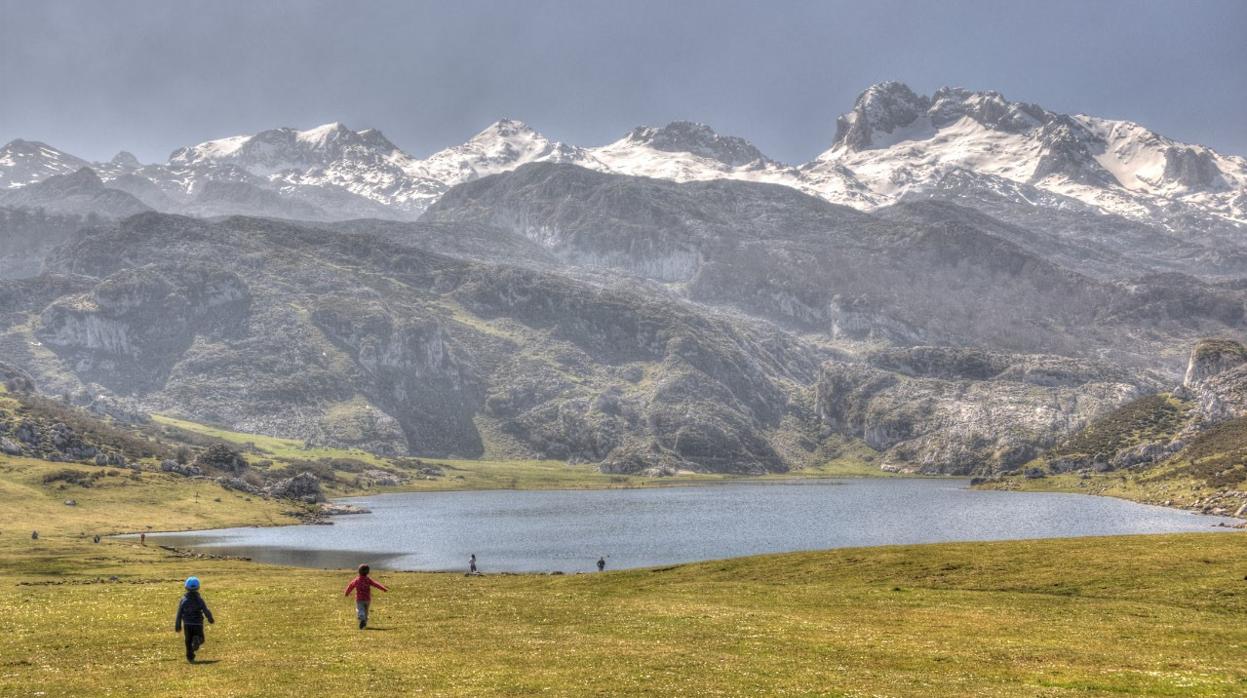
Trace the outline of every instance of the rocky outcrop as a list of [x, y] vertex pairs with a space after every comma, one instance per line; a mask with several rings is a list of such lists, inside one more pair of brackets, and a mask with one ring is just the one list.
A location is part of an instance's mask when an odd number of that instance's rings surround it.
[[472, 419], [482, 400], [481, 380], [463, 351], [438, 320], [412, 312], [399, 313], [380, 300], [363, 303], [347, 298], [325, 298], [311, 318], [332, 342], [351, 357], [365, 379], [357, 384], [373, 404], [379, 405], [396, 418], [412, 448], [420, 453], [438, 456], [476, 457], [482, 453], [483, 447]]
[[917, 95], [905, 84], [893, 80], [872, 86], [859, 96], [852, 110], [838, 118], [835, 146], [857, 151], [870, 148], [895, 131], [913, 124], [931, 105], [929, 98]]
[[225, 489], [252, 495], [260, 495], [264, 493], [260, 488], [241, 478], [237, 477], [220, 476], [215, 478], [215, 482]]
[[0, 453], [12, 456], [18, 456], [22, 455], [22, 448], [18, 443], [7, 437], [0, 437]]
[[162, 472], [172, 473], [186, 477], [193, 477], [202, 476], [204, 473], [203, 469], [197, 465], [184, 464], [172, 459], [166, 459], [161, 462], [160, 467]]
[[361, 475], [371, 481], [374, 485], [381, 486], [397, 486], [402, 484], [405, 480], [403, 477], [387, 471], [375, 469], [370, 469], [364, 471]]
[[1206, 427], [1239, 417], [1247, 415], [1247, 346], [1235, 341], [1223, 339], [1207, 339], [1199, 342], [1192, 350], [1182, 389], [1196, 401], [1201, 424]]
[[228, 475], [237, 476], [246, 472], [249, 466], [245, 458], [238, 452], [223, 444], [213, 444], [206, 448], [196, 457], [191, 466], [201, 472], [207, 471], [212, 472], [222, 472]]
[[1081, 430], [1060, 441], [1045, 457], [1048, 468], [1054, 472], [1132, 470], [1143, 473], [1160, 464], [1182, 464], [1164, 471], [1155, 480], [1179, 482], [1179, 478], [1192, 478], [1196, 483], [1226, 490], [1247, 481], [1247, 471], [1240, 465], [1247, 454], [1247, 430], [1241, 422], [1247, 418], [1247, 347], [1231, 340], [1211, 339], [1198, 342], [1191, 351], [1185, 382], [1174, 391], [1151, 394], [1098, 417]]
[[295, 500], [311, 504], [323, 501], [324, 495], [320, 486], [320, 480], [313, 474], [305, 472], [289, 478], [280, 480], [264, 488], [264, 492], [273, 498]]
[[62, 298], [42, 311], [36, 336], [45, 344], [75, 363], [76, 370], [81, 376], [122, 393], [161, 384], [173, 364], [198, 336], [217, 337], [232, 334], [245, 319], [252, 299], [246, 285], [237, 274], [210, 267], [191, 268], [150, 266], [118, 272], [101, 281], [88, 293]]
[[1183, 384], [1187, 389], [1195, 389], [1197, 385], [1209, 378], [1247, 363], [1247, 347], [1233, 340], [1205, 339], [1197, 343], [1192, 351], [1185, 374]]
[[1119, 380], [1118, 372], [1106, 367], [1097, 373], [1089, 363], [1046, 356], [1009, 356], [966, 350], [926, 347], [878, 353], [872, 358], [879, 366], [830, 362], [824, 365], [818, 384], [818, 411], [827, 430], [861, 439], [883, 454], [882, 466], [888, 469], [955, 474], [981, 474], [1018, 468], [1063, 437], [1100, 414], [1139, 394], [1139, 386]]
[[1171, 441], [1153, 441], [1122, 449], [1115, 454], [1108, 464], [1112, 469], [1131, 468], [1142, 465], [1149, 465], [1165, 459], [1181, 450], [1185, 444], [1181, 441], [1176, 439]]

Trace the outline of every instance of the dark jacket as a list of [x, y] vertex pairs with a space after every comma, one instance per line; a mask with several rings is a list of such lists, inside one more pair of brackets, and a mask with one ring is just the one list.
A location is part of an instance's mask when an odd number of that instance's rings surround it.
[[198, 592], [190, 591], [183, 596], [179, 603], [175, 620], [175, 631], [180, 631], [183, 625], [203, 625], [205, 616], [209, 623], [214, 623], [213, 615]]

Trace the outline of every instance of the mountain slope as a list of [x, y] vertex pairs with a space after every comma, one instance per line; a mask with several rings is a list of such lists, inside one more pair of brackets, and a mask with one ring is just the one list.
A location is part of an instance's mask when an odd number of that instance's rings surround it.
[[85, 232], [51, 258], [50, 269], [85, 281], [85, 289], [52, 298], [20, 290], [42, 281], [8, 282], [15, 305], [0, 335], [5, 354], [53, 393], [106, 395], [134, 410], [180, 414], [254, 433], [274, 434], [386, 453], [477, 456], [483, 453], [594, 462], [619, 471], [686, 468], [756, 472], [781, 470], [801, 463], [785, 444], [793, 434], [814, 425], [807, 406], [818, 363], [826, 354], [763, 325], [705, 313], [689, 304], [624, 284], [591, 285], [557, 274], [462, 261], [375, 238], [241, 217], [216, 223], [146, 213], [121, 223]]
[[1238, 290], [1208, 285], [1181, 275], [1150, 275], [1122, 283], [1107, 282], [1061, 267], [1009, 238], [1025, 234], [968, 210], [948, 216], [877, 216], [838, 206], [785, 187], [730, 181], [676, 183], [592, 172], [572, 165], [530, 164], [515, 171], [467, 183], [450, 191], [421, 220], [497, 226], [539, 244], [573, 268], [613, 269], [663, 283], [694, 301], [731, 308], [804, 332], [815, 332], [844, 341], [878, 341], [903, 344], [953, 344], [1024, 353], [1042, 352], [1100, 358], [1177, 373], [1178, 364], [1157, 359], [1199, 336], [1242, 330], [1244, 294]]
[[0, 148], [0, 190], [16, 188], [36, 183], [52, 176], [69, 174], [89, 165], [86, 161], [59, 150], [41, 142], [18, 139], [8, 143]]
[[1247, 346], [1229, 339], [1205, 339], [1194, 344], [1184, 380], [1168, 391], [1141, 397], [1090, 420], [1084, 427], [1057, 441], [1047, 453], [1028, 464], [1029, 479], [995, 478], [987, 481], [984, 486], [1009, 489], [1068, 490], [1110, 495], [1215, 514], [1247, 516], [1247, 390]]

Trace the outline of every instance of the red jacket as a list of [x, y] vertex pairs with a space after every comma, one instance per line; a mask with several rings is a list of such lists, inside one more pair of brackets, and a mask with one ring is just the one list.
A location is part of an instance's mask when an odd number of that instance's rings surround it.
[[357, 576], [347, 585], [344, 595], [350, 595], [353, 589], [356, 593], [356, 600], [362, 602], [369, 602], [371, 599], [371, 588], [375, 587], [383, 591], [388, 591], [388, 589], [379, 583], [367, 576]]

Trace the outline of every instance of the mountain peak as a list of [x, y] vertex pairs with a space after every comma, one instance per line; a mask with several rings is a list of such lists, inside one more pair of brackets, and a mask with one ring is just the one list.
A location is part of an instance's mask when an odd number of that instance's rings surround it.
[[124, 150], [119, 152], [110, 160], [108, 164], [124, 169], [138, 169], [143, 166], [136, 156], [129, 152]]
[[519, 136], [530, 137], [534, 136], [541, 137], [541, 134], [524, 122], [519, 120], [508, 118], [503, 118], [491, 124], [474, 136], [470, 141], [476, 141], [481, 139], [508, 138]]
[[987, 128], [1014, 133], [1019, 133], [1051, 121], [1055, 115], [1034, 104], [1008, 101], [1001, 93], [994, 91], [974, 91], [958, 87], [940, 87], [932, 97], [928, 112], [934, 127], [940, 128], [967, 116]]
[[647, 146], [656, 150], [671, 152], [684, 152], [721, 162], [732, 168], [759, 161], [771, 162], [765, 155], [745, 139], [732, 136], [722, 136], [705, 124], [686, 121], [674, 121], [663, 127], [636, 127], [625, 138], [628, 142]]
[[317, 146], [323, 146], [331, 142], [358, 135], [342, 123], [336, 121], [295, 133], [297, 141]]
[[917, 94], [904, 83], [897, 81], [885, 81], [871, 86], [858, 95], [852, 111], [838, 117], [835, 145], [851, 151], [864, 150], [876, 146], [876, 135], [891, 133], [895, 130], [910, 125], [926, 112], [930, 105], [930, 99]]
[[0, 148], [0, 190], [4, 189], [24, 186], [38, 182], [50, 176], [67, 174], [89, 165], [86, 161], [41, 142], [16, 138]]

